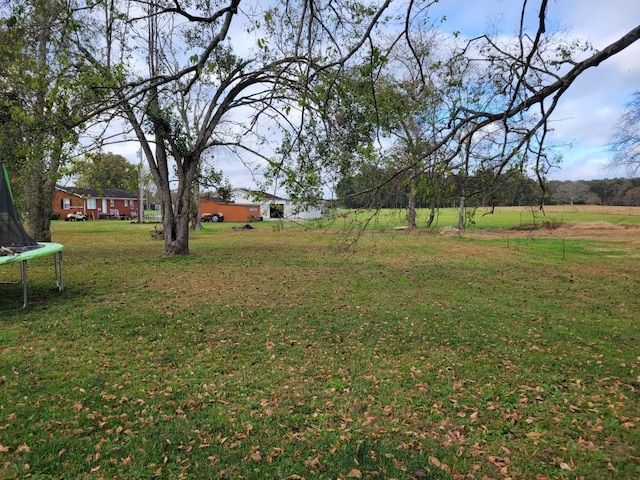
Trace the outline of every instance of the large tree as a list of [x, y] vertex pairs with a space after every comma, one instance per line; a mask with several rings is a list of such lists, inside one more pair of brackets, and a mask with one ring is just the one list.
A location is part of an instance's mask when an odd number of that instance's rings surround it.
[[59, 177], [59, 169], [71, 156], [87, 121], [98, 116], [105, 108], [105, 98], [101, 80], [91, 68], [79, 60], [70, 38], [78, 38], [89, 33], [79, 31], [74, 16], [72, 5], [54, 0], [7, 1], [3, 6], [3, 15], [0, 21], [0, 85], [2, 92], [2, 130], [0, 134], [0, 149], [12, 172], [22, 186], [22, 199], [27, 227], [36, 240], [51, 241], [50, 218], [56, 181]]
[[[257, 4], [241, 12], [240, 0], [216, 1], [206, 3], [155, 2], [151, 4], [133, 0], [99, 5], [102, 17], [98, 19], [96, 6], [88, 17], [92, 22], [97, 44], [79, 46], [90, 63], [100, 70], [120, 102], [118, 109], [129, 124], [147, 159], [161, 198], [166, 254], [189, 254], [189, 231], [192, 191], [204, 153], [223, 149], [244, 150], [269, 160], [258, 148], [262, 139], [259, 132], [262, 117], [271, 122], [290, 122], [289, 115], [296, 106], [291, 99], [291, 91], [297, 91], [296, 101], [310, 89], [310, 79], [328, 64], [344, 63], [364, 42], [368, 31], [390, 2], [386, 2], [378, 9], [363, 8], [356, 4], [345, 4], [342, 8], [310, 2], [273, 4], [261, 8]], [[232, 24], [244, 30], [232, 38], [237, 42], [249, 32], [256, 42], [241, 54], [234, 49], [231, 36]], [[190, 116], [184, 116], [176, 106], [184, 106], [197, 88], [200, 104], [190, 103]], [[112, 74], [116, 65], [126, 74], [119, 79]], [[260, 38], [259, 24], [271, 37]], [[329, 58], [324, 54], [332, 49], [333, 53]], [[170, 186], [177, 179], [175, 191]], [[324, 28], [322, 36], [316, 31]]]
[[77, 176], [76, 185], [80, 187], [92, 188], [97, 190], [112, 189], [119, 189], [134, 193], [138, 190], [139, 168], [130, 163], [127, 159], [120, 155], [110, 153], [97, 152], [87, 156], [84, 160], [75, 162], [71, 172], [70, 173]]
[[616, 127], [616, 130], [610, 142], [610, 148], [613, 153], [613, 157], [609, 165], [616, 170], [622, 168], [633, 174], [637, 173], [640, 168], [640, 90], [634, 93]]

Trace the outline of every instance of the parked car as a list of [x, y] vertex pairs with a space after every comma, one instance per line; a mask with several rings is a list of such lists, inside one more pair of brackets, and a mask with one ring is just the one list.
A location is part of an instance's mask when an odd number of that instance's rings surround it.
[[222, 222], [224, 221], [224, 217], [223, 213], [219, 212], [215, 212], [213, 213], [206, 213], [202, 214], [201, 219], [201, 221], [206, 222]]
[[73, 212], [75, 213], [70, 213], [66, 215], [65, 221], [84, 221], [88, 220], [88, 216], [83, 212]]

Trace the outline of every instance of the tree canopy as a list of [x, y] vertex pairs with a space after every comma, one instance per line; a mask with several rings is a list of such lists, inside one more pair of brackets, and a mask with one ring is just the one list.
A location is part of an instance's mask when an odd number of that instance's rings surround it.
[[0, 105], [2, 128], [0, 132], [0, 152], [12, 171], [21, 181], [28, 229], [37, 240], [50, 240], [50, 217], [55, 186], [61, 166], [72, 157], [82, 131], [93, 121], [97, 121], [109, 107], [101, 77], [77, 56], [78, 50], [74, 44], [89, 37], [92, 33], [76, 22], [73, 6], [56, 1], [46, 0], [3, 1], [0, 25]]
[[129, 193], [136, 193], [138, 185], [139, 169], [122, 156], [114, 154], [110, 152], [104, 153], [98, 152], [89, 156], [86, 160], [75, 162], [70, 173], [76, 176], [76, 185], [80, 187], [91, 188], [99, 190], [108, 189], [118, 189], [127, 191]]
[[615, 169], [623, 168], [632, 173], [637, 173], [640, 168], [640, 90], [633, 93], [631, 100], [627, 104], [625, 111], [618, 123], [616, 131], [611, 140], [610, 147], [614, 155], [610, 166]]

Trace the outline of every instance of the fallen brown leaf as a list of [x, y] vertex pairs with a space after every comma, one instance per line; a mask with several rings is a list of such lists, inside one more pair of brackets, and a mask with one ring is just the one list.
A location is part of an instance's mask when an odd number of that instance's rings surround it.
[[305, 463], [306, 466], [310, 468], [314, 468], [318, 466], [320, 462], [320, 457], [318, 454], [315, 458], [306, 460]]
[[253, 461], [258, 462], [262, 460], [262, 457], [259, 451], [253, 452], [255, 453], [250, 454], [250, 457]]

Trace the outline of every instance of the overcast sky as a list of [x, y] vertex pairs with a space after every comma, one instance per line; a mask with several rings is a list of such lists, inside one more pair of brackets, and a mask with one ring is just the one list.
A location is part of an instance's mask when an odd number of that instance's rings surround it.
[[[625, 176], [627, 172], [610, 170], [606, 167], [610, 157], [607, 145], [614, 131], [615, 126], [633, 92], [640, 89], [640, 43], [636, 43], [617, 56], [602, 63], [599, 67], [586, 71], [570, 88], [561, 101], [553, 116], [554, 142], [563, 145], [561, 166], [550, 173], [550, 179], [569, 180], [583, 180], [621, 176]], [[589, 40], [596, 49], [601, 49], [625, 34], [640, 22], [640, 0], [549, 0], [547, 31], [559, 29], [566, 30], [567, 37]], [[440, 24], [443, 30], [449, 32], [458, 31], [466, 37], [472, 37], [498, 26], [503, 34], [516, 34], [522, 0], [441, 0], [430, 10], [435, 19], [446, 15], [446, 21]], [[234, 187], [255, 188], [255, 180], [241, 163], [236, 159], [217, 165], [230, 180]], [[138, 147], [132, 143], [115, 149], [114, 153], [121, 153], [133, 163], [137, 162], [136, 152]], [[535, 31], [536, 16], [532, 9], [531, 31]], [[529, 1], [530, 5], [537, 7], [538, 2]]]

